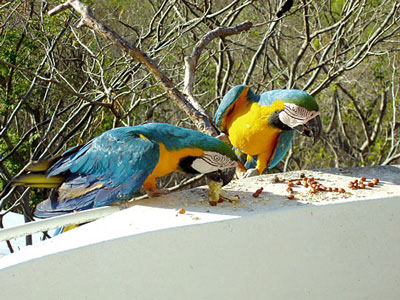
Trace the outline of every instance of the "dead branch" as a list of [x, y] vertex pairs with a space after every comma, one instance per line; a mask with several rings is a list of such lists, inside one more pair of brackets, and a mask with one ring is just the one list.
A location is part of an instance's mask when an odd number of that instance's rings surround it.
[[383, 118], [385, 114], [388, 100], [388, 93], [387, 91], [383, 91], [381, 97], [381, 104], [379, 109], [379, 113], [374, 125], [373, 129], [370, 135], [364, 143], [360, 148], [361, 152], [365, 151], [368, 147], [374, 144], [376, 139], [377, 138], [380, 131], [381, 125], [382, 127]]
[[259, 58], [266, 47], [268, 43], [269, 39], [273, 33], [275, 28], [279, 21], [275, 20], [269, 25], [269, 26], [267, 31], [259, 47], [253, 57], [250, 64], [247, 72], [243, 81], [243, 84], [249, 85], [250, 79], [254, 71], [258, 58]]
[[33, 77], [34, 77], [36, 84], [36, 79], [42, 81], [52, 83], [56, 85], [62, 89], [64, 91], [85, 101], [94, 105], [104, 106], [105, 107], [110, 108], [111, 106], [110, 104], [96, 101], [93, 101], [82, 94], [78, 92], [58, 81], [54, 79], [41, 76], [38, 74], [27, 69], [19, 67], [15, 65], [1, 59], [0, 58], [0, 63], [13, 68], [14, 69], [25, 73]]
[[[70, 0], [60, 5], [47, 12], [51, 17], [67, 9], [73, 8], [80, 14], [82, 18], [77, 27], [86, 26], [103, 36], [127, 54], [141, 63], [151, 72], [174, 103], [187, 114], [199, 130], [210, 135], [217, 135], [219, 132], [206, 112], [196, 100], [192, 97], [192, 92], [193, 82], [188, 79], [195, 76], [188, 73], [194, 71], [196, 64], [201, 53], [205, 46], [214, 38], [235, 34], [250, 29], [252, 25], [249, 21], [231, 28], [218, 28], [205, 35], [200, 41], [193, 52], [193, 63], [191, 63], [190, 70], [186, 72], [185, 79], [188, 75], [187, 93], [190, 97], [190, 101], [177, 89], [172, 81], [150, 57], [130, 42], [122, 38], [120, 35], [110, 28], [98, 21], [94, 16], [91, 8], [84, 4], [79, 0]], [[187, 61], [191, 61], [190, 57]]]
[[193, 88], [194, 84], [195, 72], [197, 65], [199, 59], [202, 52], [209, 43], [214, 39], [219, 37], [220, 38], [228, 36], [237, 34], [241, 32], [249, 30], [252, 26], [252, 23], [248, 21], [233, 27], [220, 27], [213, 30], [204, 35], [201, 39], [196, 45], [194, 49], [191, 54], [185, 58], [185, 67], [184, 88], [184, 92], [188, 99], [195, 108], [203, 114], [208, 115], [207, 111], [201, 106], [195, 98], [193, 94]]

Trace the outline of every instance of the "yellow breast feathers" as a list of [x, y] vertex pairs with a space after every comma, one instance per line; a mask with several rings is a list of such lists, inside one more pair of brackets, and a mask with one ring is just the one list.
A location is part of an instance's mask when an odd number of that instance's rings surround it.
[[268, 124], [268, 119], [271, 114], [276, 111], [284, 108], [284, 103], [279, 100], [274, 102], [271, 106], [260, 106], [257, 102], [244, 101], [239, 103], [231, 113], [227, 122], [226, 126], [232, 145], [248, 154], [252, 156], [257, 155], [261, 153], [272, 154], [273, 149], [272, 144], [274, 145], [280, 131], [279, 129], [272, 127]]

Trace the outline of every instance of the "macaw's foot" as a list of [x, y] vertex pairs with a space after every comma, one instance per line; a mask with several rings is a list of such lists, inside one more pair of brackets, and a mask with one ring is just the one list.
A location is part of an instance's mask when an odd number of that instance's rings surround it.
[[129, 207], [129, 201], [127, 200], [123, 200], [121, 201], [117, 201], [111, 204], [111, 206], [119, 207], [120, 211], [121, 210], [125, 209]]
[[151, 197], [157, 197], [168, 194], [171, 192], [167, 189], [156, 189], [158, 190], [154, 190], [152, 191], [148, 190], [146, 191], [148, 196]]
[[225, 133], [221, 133], [217, 136], [216, 137], [216, 138], [221, 140], [228, 144], [229, 146], [230, 142], [228, 137]]
[[243, 176], [243, 178], [254, 177], [254, 176], [258, 176], [259, 174], [258, 170], [254, 168], [250, 169], [248, 169]]
[[127, 200], [124, 200], [118, 203], [121, 210], [124, 209], [128, 208], [129, 206], [129, 204]]

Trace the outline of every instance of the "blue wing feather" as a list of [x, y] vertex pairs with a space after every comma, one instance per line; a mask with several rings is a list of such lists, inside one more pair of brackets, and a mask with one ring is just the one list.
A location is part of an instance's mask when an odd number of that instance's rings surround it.
[[230, 89], [223, 98], [215, 114], [215, 121], [218, 126], [221, 126], [223, 120], [225, 116], [234, 103], [236, 102], [246, 87], [245, 85], [237, 85]]
[[290, 130], [288, 131], [283, 131], [280, 133], [279, 142], [277, 146], [273, 157], [269, 164], [268, 169], [271, 169], [277, 165], [283, 158], [286, 154], [290, 148], [295, 132], [294, 130]]
[[68, 171], [72, 173], [87, 174], [97, 176], [101, 180], [112, 180], [114, 186], [119, 185], [127, 181], [134, 174], [139, 170], [149, 170], [151, 173], [158, 161], [159, 155], [159, 149], [158, 144], [150, 140], [142, 138], [128, 127], [124, 127], [108, 131], [97, 137], [83, 147], [78, 151], [54, 164], [49, 170], [48, 176], [56, 175]]
[[113, 129], [94, 139], [77, 151], [70, 154], [68, 153], [55, 163], [48, 171], [48, 176], [64, 173], [68, 173], [66, 180], [58, 190], [59, 196], [41, 202], [37, 207], [35, 214], [39, 217], [46, 217], [77, 210], [82, 210], [107, 205], [130, 198], [137, 191], [154, 169], [159, 159], [159, 148], [158, 144], [148, 139], [144, 139], [134, 132], [132, 127]]

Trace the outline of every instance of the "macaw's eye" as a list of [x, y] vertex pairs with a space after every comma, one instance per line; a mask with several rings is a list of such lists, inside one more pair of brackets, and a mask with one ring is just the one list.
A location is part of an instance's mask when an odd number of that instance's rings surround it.
[[219, 155], [213, 155], [211, 159], [213, 160], [211, 161], [218, 162], [223, 158]]

